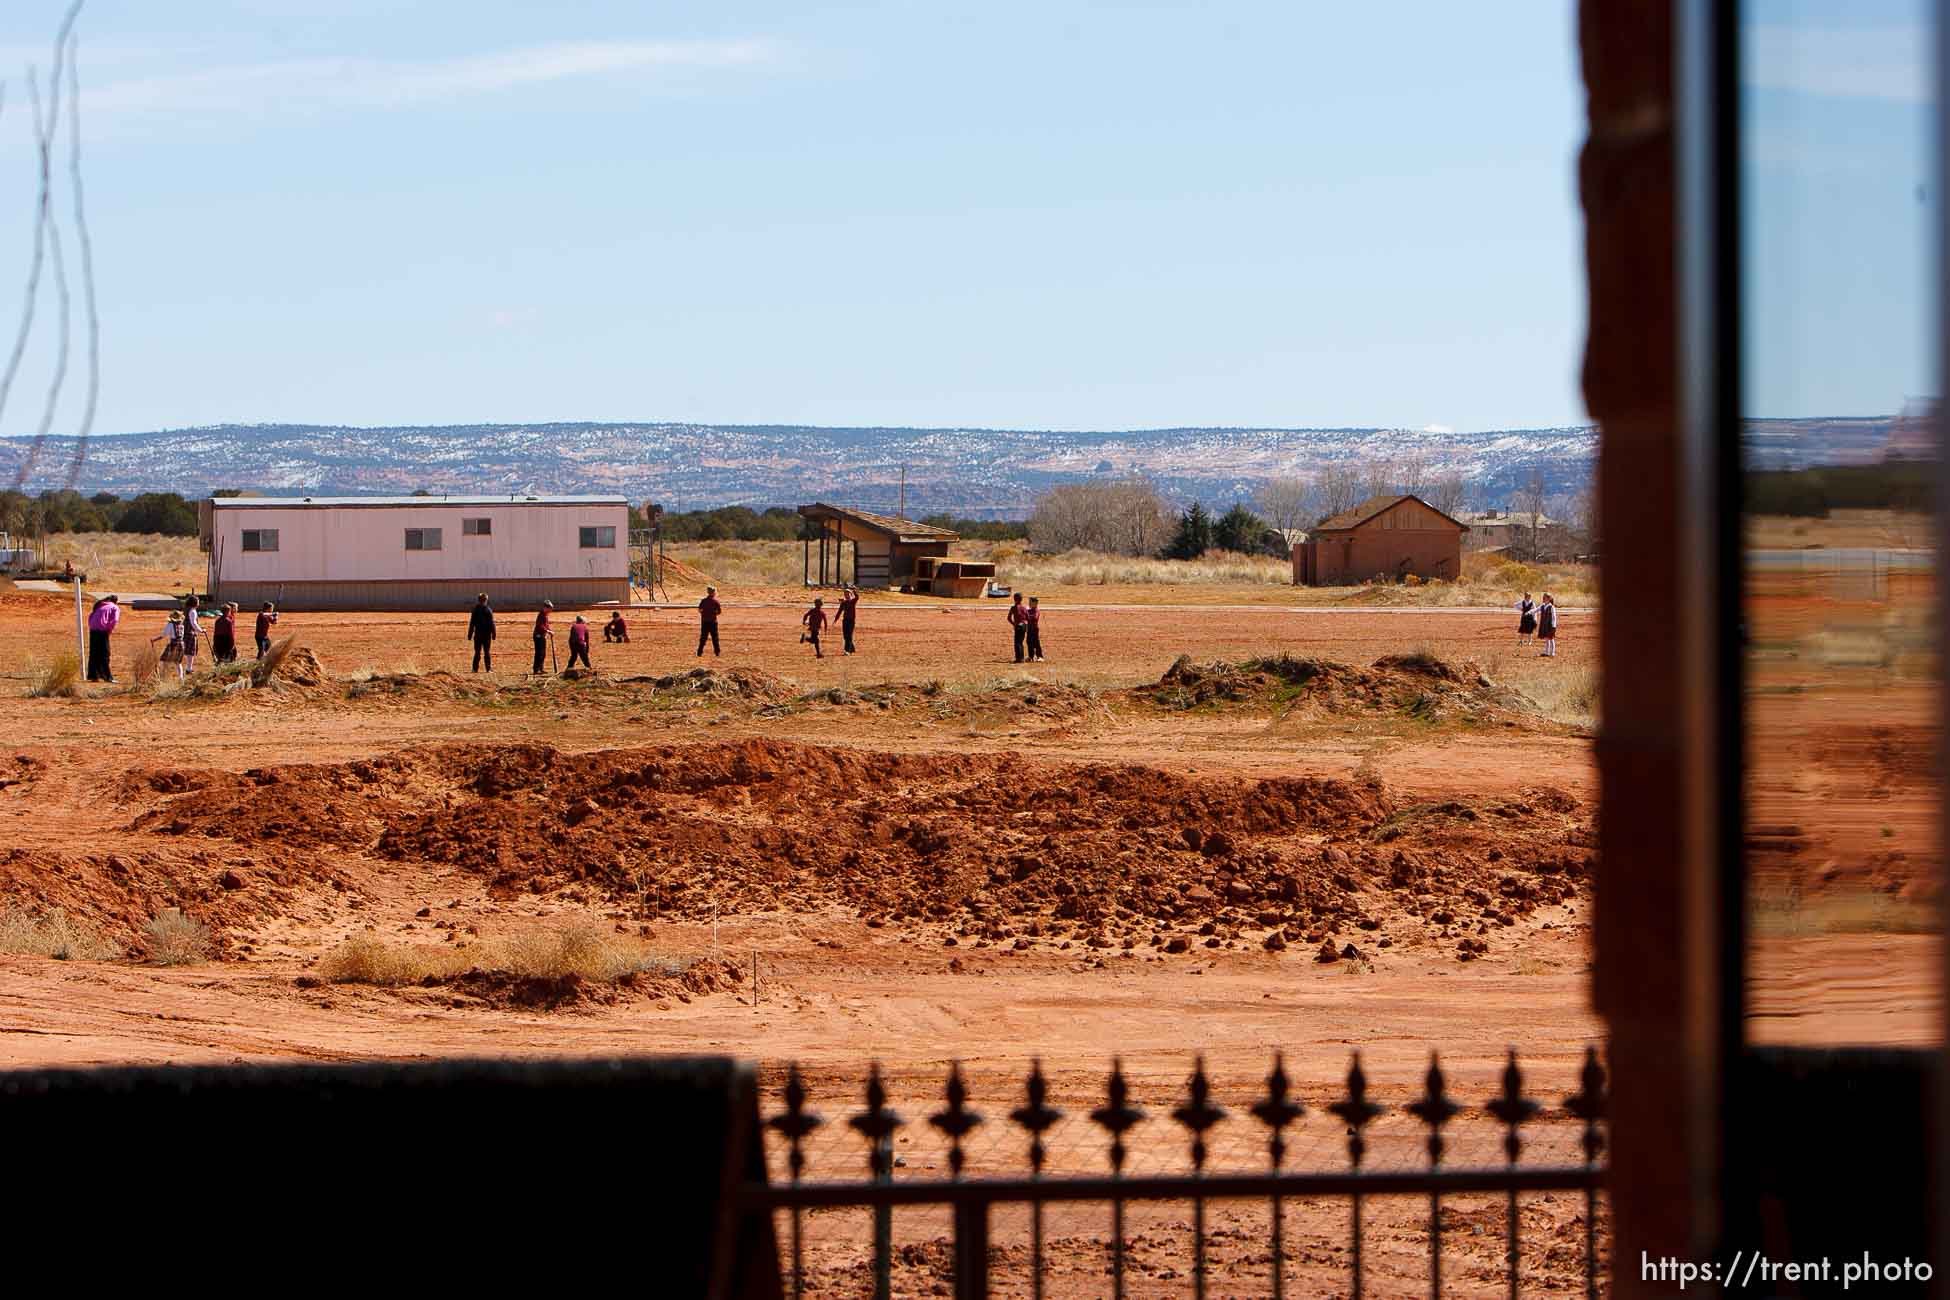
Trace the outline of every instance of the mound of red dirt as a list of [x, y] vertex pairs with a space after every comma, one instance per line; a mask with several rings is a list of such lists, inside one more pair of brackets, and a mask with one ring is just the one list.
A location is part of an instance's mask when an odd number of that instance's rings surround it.
[[848, 907], [869, 919], [981, 942], [1071, 941], [1095, 947], [1243, 942], [1248, 929], [1316, 945], [1325, 934], [1375, 932], [1392, 919], [1415, 918], [1415, 934], [1450, 939], [1512, 924], [1581, 890], [1591, 841], [1583, 808], [1565, 794], [1471, 804], [1409, 805], [1377, 783], [1312, 779], [1198, 780], [1136, 765], [1044, 765], [1002, 755], [896, 754], [758, 740], [566, 755], [544, 745], [447, 746], [360, 764], [295, 766], [180, 794], [138, 821], [181, 835], [367, 845], [384, 859], [450, 863], [483, 876], [499, 897], [576, 891], [645, 912], [682, 918]]
[[91, 922], [137, 957], [142, 956], [146, 923], [166, 908], [175, 907], [212, 928], [213, 949], [219, 956], [234, 948], [247, 952], [249, 946], [224, 933], [226, 927], [249, 929], [276, 916], [289, 915], [301, 896], [323, 889], [336, 893], [356, 893], [352, 873], [315, 855], [260, 856], [246, 847], [209, 841], [166, 854], [133, 849], [124, 853], [65, 854], [16, 848], [0, 853], [0, 900], [39, 913], [57, 907]]
[[735, 989], [743, 982], [742, 973], [733, 962], [714, 958], [699, 961], [678, 974], [663, 976], [638, 973], [626, 974], [613, 981], [593, 980], [572, 974], [551, 977], [515, 974], [508, 971], [468, 970], [436, 986], [493, 1008], [535, 1011], [590, 1009], [643, 1001], [673, 1000], [688, 1003], [696, 996]]
[[1407, 715], [1427, 721], [1458, 717], [1478, 721], [1537, 721], [1519, 693], [1496, 685], [1475, 664], [1453, 664], [1426, 653], [1383, 656], [1365, 669], [1334, 661], [1282, 655], [1233, 663], [1194, 664], [1189, 656], [1181, 655], [1155, 685], [1135, 688], [1129, 694], [1138, 701], [1176, 710], [1235, 703], [1324, 715]]

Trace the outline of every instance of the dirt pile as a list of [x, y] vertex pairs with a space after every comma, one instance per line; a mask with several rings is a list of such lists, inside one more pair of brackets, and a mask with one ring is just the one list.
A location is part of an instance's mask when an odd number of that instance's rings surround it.
[[684, 918], [847, 907], [868, 921], [981, 945], [1191, 948], [1264, 943], [1269, 933], [1312, 946], [1331, 936], [1389, 946], [1383, 928], [1447, 942], [1511, 925], [1584, 889], [1591, 834], [1583, 807], [1562, 792], [1473, 804], [1410, 805], [1377, 783], [1311, 779], [1200, 780], [1133, 765], [1037, 765], [1009, 755], [906, 755], [755, 740], [566, 755], [544, 745], [448, 746], [358, 764], [294, 766], [188, 789], [137, 819], [167, 834], [368, 847], [383, 859], [449, 863], [484, 877], [497, 897], [558, 894], [573, 901], [606, 901], [645, 916]]
[[617, 684], [623, 686], [647, 686], [655, 692], [687, 697], [732, 698], [777, 703], [792, 699], [797, 693], [793, 686], [765, 672], [741, 668], [724, 669], [699, 667], [682, 673], [660, 676], [637, 675], [617, 679]]
[[452, 994], [456, 1005], [472, 1004], [497, 1009], [533, 1011], [582, 1010], [640, 1002], [689, 1003], [694, 997], [738, 989], [747, 979], [732, 961], [706, 957], [673, 976], [631, 972], [612, 980], [589, 979], [572, 973], [558, 976], [521, 975], [506, 971], [473, 969], [443, 981], [430, 981], [423, 987], [438, 987]]
[[694, 566], [675, 558], [666, 555], [661, 557], [661, 572], [664, 583], [686, 586], [705, 587], [713, 582], [712, 577]]
[[1237, 704], [1316, 716], [1403, 716], [1429, 722], [1451, 719], [1479, 722], [1537, 722], [1535, 715], [1520, 693], [1492, 682], [1475, 664], [1452, 664], [1429, 653], [1382, 656], [1366, 669], [1328, 660], [1282, 655], [1233, 663], [1194, 664], [1189, 655], [1181, 655], [1154, 686], [1134, 688], [1129, 694], [1135, 700], [1170, 709], [1192, 709]]
[[325, 891], [345, 896], [357, 893], [352, 873], [311, 855], [264, 854], [230, 843], [203, 844], [163, 853], [133, 847], [121, 853], [72, 854], [15, 848], [0, 853], [0, 901], [38, 914], [57, 907], [93, 923], [139, 959], [144, 955], [144, 930], [150, 919], [171, 906], [212, 927], [217, 955], [230, 951], [250, 952], [250, 944], [224, 933], [227, 926], [247, 930], [275, 917], [290, 915], [306, 896]]

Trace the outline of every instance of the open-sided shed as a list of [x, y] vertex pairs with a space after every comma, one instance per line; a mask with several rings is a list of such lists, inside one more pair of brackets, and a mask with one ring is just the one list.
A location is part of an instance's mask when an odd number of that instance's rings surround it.
[[[799, 507], [799, 514], [817, 526], [804, 542], [805, 585], [831, 586], [850, 582], [861, 588], [885, 588], [899, 586], [914, 579], [917, 560], [926, 557], [946, 558], [950, 544], [960, 537], [950, 530], [859, 510], [817, 503]], [[846, 552], [851, 543], [850, 578]], [[814, 568], [815, 548], [817, 553], [816, 581]]]

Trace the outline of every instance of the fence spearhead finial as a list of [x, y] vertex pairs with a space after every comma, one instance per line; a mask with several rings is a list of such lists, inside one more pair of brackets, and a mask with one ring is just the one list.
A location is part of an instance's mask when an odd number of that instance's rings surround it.
[[1346, 1094], [1343, 1099], [1330, 1104], [1327, 1109], [1347, 1125], [1348, 1147], [1351, 1165], [1358, 1169], [1365, 1153], [1365, 1142], [1362, 1132], [1366, 1125], [1382, 1113], [1385, 1108], [1367, 1100], [1367, 1080], [1361, 1065], [1361, 1058], [1358, 1050], [1353, 1055], [1346, 1081]]
[[1425, 1078], [1425, 1092], [1423, 1097], [1408, 1105], [1406, 1109], [1427, 1125], [1430, 1131], [1426, 1144], [1432, 1167], [1440, 1164], [1445, 1144], [1441, 1134], [1442, 1127], [1462, 1109], [1445, 1094], [1446, 1082], [1437, 1056], [1432, 1052], [1430, 1066]]
[[1486, 1105], [1485, 1109], [1506, 1126], [1504, 1149], [1508, 1162], [1514, 1166], [1521, 1153], [1521, 1126], [1536, 1115], [1540, 1108], [1539, 1104], [1523, 1095], [1523, 1081], [1515, 1049], [1510, 1048], [1506, 1066], [1502, 1074], [1502, 1093]]
[[1031, 1133], [1030, 1155], [1033, 1173], [1040, 1175], [1046, 1156], [1042, 1135], [1062, 1118], [1062, 1111], [1047, 1104], [1048, 1084], [1039, 1060], [1032, 1061], [1032, 1069], [1026, 1084], [1026, 1104], [1011, 1111], [1010, 1117], [1013, 1122]]
[[906, 1122], [899, 1114], [887, 1106], [887, 1095], [881, 1076], [878, 1061], [871, 1064], [865, 1094], [867, 1109], [847, 1119], [848, 1125], [867, 1138], [870, 1148], [870, 1166], [876, 1177], [890, 1176], [892, 1164], [890, 1136]]
[[1191, 1154], [1195, 1170], [1202, 1170], [1206, 1156], [1204, 1137], [1206, 1131], [1225, 1118], [1226, 1111], [1210, 1100], [1210, 1084], [1202, 1056], [1196, 1059], [1194, 1071], [1188, 1083], [1188, 1101], [1172, 1111], [1172, 1118], [1192, 1133]]
[[1580, 1078], [1580, 1091], [1567, 1099], [1565, 1105], [1568, 1112], [1586, 1123], [1581, 1145], [1588, 1163], [1595, 1162], [1603, 1147], [1604, 1140], [1598, 1126], [1605, 1115], [1607, 1101], [1606, 1074], [1595, 1047], [1589, 1045]]
[[1114, 1058], [1112, 1072], [1107, 1083], [1107, 1100], [1105, 1105], [1090, 1112], [1091, 1120], [1112, 1134], [1110, 1157], [1114, 1172], [1121, 1172], [1126, 1155], [1123, 1134], [1145, 1118], [1145, 1111], [1130, 1102], [1128, 1084], [1121, 1067], [1121, 1059]]
[[959, 1067], [959, 1062], [954, 1062], [945, 1089], [946, 1107], [928, 1118], [929, 1123], [950, 1138], [951, 1144], [949, 1159], [952, 1177], [960, 1178], [965, 1160], [961, 1139], [984, 1121], [980, 1113], [967, 1107], [967, 1089]]

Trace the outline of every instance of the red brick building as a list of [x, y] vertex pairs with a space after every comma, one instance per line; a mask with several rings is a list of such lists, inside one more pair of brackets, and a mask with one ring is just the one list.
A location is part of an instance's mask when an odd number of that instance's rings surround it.
[[1330, 586], [1351, 585], [1374, 579], [1397, 581], [1408, 576], [1454, 580], [1461, 575], [1462, 536], [1469, 528], [1413, 495], [1379, 495], [1323, 522], [1309, 533], [1308, 540], [1292, 547], [1293, 580], [1296, 585]]

